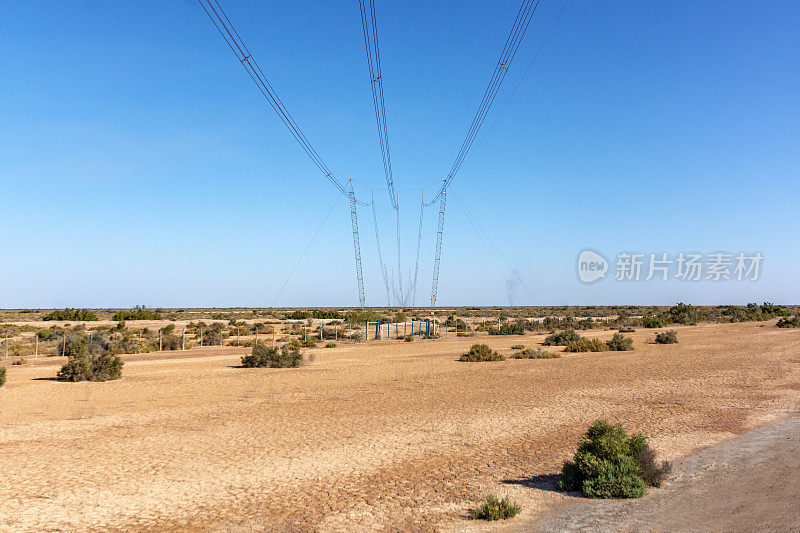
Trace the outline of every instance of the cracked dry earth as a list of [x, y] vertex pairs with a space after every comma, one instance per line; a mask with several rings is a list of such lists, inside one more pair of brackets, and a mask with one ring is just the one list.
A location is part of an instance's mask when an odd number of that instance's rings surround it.
[[[489, 363], [458, 363], [455, 358], [477, 340], [509, 354], [511, 344], [535, 345], [542, 336], [454, 338], [411, 342], [383, 341], [311, 350], [315, 360], [300, 369], [237, 369], [243, 349], [228, 347], [126, 357], [122, 380], [105, 383], [62, 383], [51, 380], [62, 362], [54, 357], [8, 368], [8, 383], [0, 391], [0, 531], [50, 530], [297, 531], [409, 530], [482, 531], [499, 526], [468, 521], [466, 512], [488, 492], [511, 496], [524, 506], [517, 523], [525, 523], [568, 497], [535, 487], [529, 480], [555, 474], [591, 421], [602, 416], [650, 436], [662, 459], [679, 458], [796, 411], [800, 405], [800, 331], [777, 330], [772, 322], [678, 327], [678, 345], [652, 345], [653, 329], [634, 332], [636, 351], [576, 354], [550, 360], [511, 360]], [[612, 332], [593, 331], [586, 335], [608, 339]]]

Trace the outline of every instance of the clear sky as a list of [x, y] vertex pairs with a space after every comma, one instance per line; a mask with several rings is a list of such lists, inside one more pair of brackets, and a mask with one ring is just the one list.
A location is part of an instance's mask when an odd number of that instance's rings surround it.
[[[516, 304], [628, 304], [800, 302], [800, 230], [797, 221], [800, 133], [800, 7], [797, 2], [664, 2], [570, 1], [533, 67], [508, 99], [563, 3], [543, 0], [475, 148], [452, 185], [445, 229], [439, 298], [441, 305], [508, 304], [509, 291]], [[4, 1], [0, 11], [0, 307], [126, 306], [269, 306], [338, 195], [276, 118], [196, 1]], [[449, 169], [491, 74], [519, 4], [518, 0], [377, 2], [389, 137], [401, 208], [403, 270], [413, 267], [421, 186], [429, 198]], [[374, 186], [385, 260], [394, 265], [393, 217], [383, 181], [357, 1], [277, 2], [226, 0], [222, 4], [299, 125], [340, 180], [354, 179], [358, 196], [367, 199]], [[275, 305], [357, 305], [349, 211], [342, 197]], [[612, 265], [619, 252], [677, 253], [760, 252], [764, 257], [758, 281], [614, 281]], [[370, 212], [359, 211], [368, 305], [386, 305]], [[429, 301], [437, 210], [426, 209], [417, 305]], [[601, 252], [612, 264], [605, 280], [583, 285], [576, 275], [576, 257], [586, 247]], [[491, 259], [455, 197], [459, 196], [503, 255]]]

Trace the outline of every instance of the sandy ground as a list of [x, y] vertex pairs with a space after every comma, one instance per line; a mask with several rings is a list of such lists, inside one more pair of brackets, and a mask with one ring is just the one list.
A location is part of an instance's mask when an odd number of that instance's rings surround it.
[[557, 507], [532, 523], [513, 528], [514, 531], [578, 531], [611, 532], [668, 531], [783, 532], [800, 531], [800, 416], [766, 424], [744, 435], [677, 461], [669, 481], [660, 489], [652, 490], [645, 498], [633, 500], [594, 500], [576, 497], [573, 501]]
[[[8, 383], [0, 391], [0, 530], [323, 530], [413, 530], [476, 531], [527, 525], [544, 511], [575, 498], [535, 487], [550, 482], [590, 421], [602, 416], [650, 436], [662, 458], [676, 459], [797, 411], [800, 406], [800, 331], [780, 330], [764, 323], [678, 327], [680, 345], [649, 345], [655, 331], [634, 332], [636, 351], [568, 355], [556, 360], [511, 360], [494, 363], [456, 363], [455, 358], [477, 339], [507, 352], [512, 344], [533, 344], [542, 337], [449, 338], [409, 343], [390, 341], [312, 350], [314, 361], [299, 369], [237, 369], [241, 349], [226, 347], [191, 350], [178, 357], [127, 357], [123, 380], [106, 383], [60, 383], [53, 380], [59, 360], [8, 368]], [[511, 496], [524, 506], [520, 516], [503, 525], [472, 522], [465, 515], [488, 492]], [[594, 332], [587, 335], [607, 339], [612, 332]]]

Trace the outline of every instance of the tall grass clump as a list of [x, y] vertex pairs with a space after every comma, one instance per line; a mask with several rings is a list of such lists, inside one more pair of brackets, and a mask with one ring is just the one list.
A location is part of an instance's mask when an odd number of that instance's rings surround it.
[[5, 384], [6, 380], [6, 368], [4, 367], [0, 367], [0, 387], [1, 387]]
[[543, 345], [548, 346], [566, 346], [570, 343], [579, 341], [583, 338], [572, 329], [569, 329], [554, 333], [545, 338]]
[[658, 344], [673, 344], [678, 343], [677, 332], [673, 330], [668, 330], [670, 331], [661, 332], [656, 335], [654, 342]]
[[499, 500], [494, 494], [489, 494], [483, 504], [471, 511], [470, 515], [472, 519], [480, 519], [492, 521], [511, 518], [516, 515], [521, 511], [521, 506], [516, 502], [512, 502], [507, 496]]
[[598, 420], [589, 427], [572, 460], [564, 463], [560, 478], [556, 483], [556, 489], [563, 491], [579, 491], [589, 498], [637, 498], [645, 495], [647, 486], [660, 486], [664, 477], [671, 471], [671, 466], [667, 461], [658, 466], [655, 462], [655, 453], [650, 447], [645, 437], [640, 435], [629, 436], [621, 425], [613, 425], [604, 420]]
[[492, 350], [485, 344], [475, 344], [470, 348], [469, 352], [461, 355], [458, 361], [467, 362], [475, 362], [498, 361], [502, 361], [506, 359], [503, 356], [497, 352]]
[[291, 346], [283, 345], [280, 349], [276, 347], [267, 347], [263, 342], [258, 342], [254, 344], [251, 354], [241, 357], [242, 366], [248, 368], [288, 368], [301, 366], [303, 359], [299, 349], [296, 345]]

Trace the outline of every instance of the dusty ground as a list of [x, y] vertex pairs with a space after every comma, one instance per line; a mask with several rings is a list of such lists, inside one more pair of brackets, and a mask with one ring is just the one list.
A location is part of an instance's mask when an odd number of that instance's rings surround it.
[[[313, 350], [315, 361], [300, 369], [236, 369], [242, 350], [228, 347], [193, 350], [176, 357], [129, 356], [121, 381], [97, 384], [52, 382], [60, 361], [8, 368], [8, 382], [0, 394], [0, 530], [176, 529], [264, 530], [486, 530], [497, 526], [466, 521], [466, 511], [489, 491], [510, 495], [524, 505], [522, 514], [505, 527], [526, 524], [550, 507], [571, 497], [533, 487], [552, 479], [590, 421], [602, 416], [648, 435], [663, 458], [675, 459], [796, 411], [800, 405], [800, 331], [780, 330], [762, 323], [678, 328], [680, 345], [648, 345], [655, 332], [638, 330], [635, 351], [569, 355], [556, 360], [511, 360], [495, 363], [457, 363], [454, 358], [477, 339], [454, 338], [408, 343], [393, 341]], [[535, 337], [489, 337], [487, 342], [501, 351], [521, 342], [533, 346]], [[588, 335], [609, 338], [611, 332], [593, 332]]]

